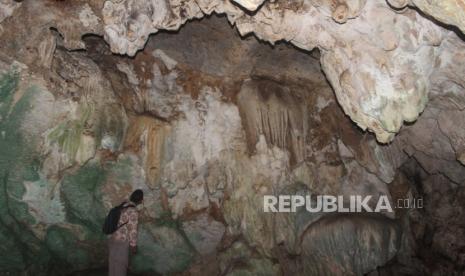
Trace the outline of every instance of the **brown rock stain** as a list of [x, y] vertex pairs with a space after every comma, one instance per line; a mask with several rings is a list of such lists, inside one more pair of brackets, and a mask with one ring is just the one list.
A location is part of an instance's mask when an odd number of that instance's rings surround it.
[[170, 126], [166, 123], [149, 116], [137, 116], [133, 117], [130, 117], [130, 121], [128, 130], [124, 144], [125, 149], [132, 151], [135, 153], [142, 153], [145, 160], [145, 169], [149, 186], [154, 187], [156, 184], [159, 176], [164, 154], [164, 147], [166, 139], [170, 132]]

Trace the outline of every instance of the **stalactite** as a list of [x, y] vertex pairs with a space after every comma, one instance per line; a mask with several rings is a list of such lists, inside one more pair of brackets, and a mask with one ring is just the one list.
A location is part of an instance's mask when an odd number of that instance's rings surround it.
[[305, 109], [306, 103], [298, 98], [298, 93], [290, 90], [270, 80], [249, 80], [244, 83], [238, 97], [238, 101], [247, 136], [249, 151], [254, 154], [256, 144], [260, 135], [264, 135], [269, 146], [276, 146], [282, 149], [286, 149], [290, 152], [292, 163], [302, 162], [304, 158], [304, 145], [307, 128], [305, 124], [307, 123]]

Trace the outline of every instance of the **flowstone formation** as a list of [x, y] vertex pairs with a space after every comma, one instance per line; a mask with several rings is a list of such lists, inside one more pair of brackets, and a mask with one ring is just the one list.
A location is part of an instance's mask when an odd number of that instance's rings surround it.
[[[145, 202], [140, 211], [139, 252], [131, 258], [131, 275], [455, 275], [465, 270], [465, 78], [464, 5], [463, 1], [265, 0], [203, 0], [173, 1], [157, 0], [33, 1], [0, 0], [0, 275], [105, 275], [107, 253], [106, 238], [100, 231], [106, 212], [138, 187], [145, 191]], [[296, 195], [386, 196], [393, 206], [405, 198], [422, 198], [424, 207], [371, 214], [308, 213], [302, 208], [292, 213], [264, 213], [263, 195]]]

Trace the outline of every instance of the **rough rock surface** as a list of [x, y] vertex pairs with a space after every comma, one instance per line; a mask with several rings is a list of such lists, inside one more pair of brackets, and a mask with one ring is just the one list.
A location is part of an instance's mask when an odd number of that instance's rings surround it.
[[[100, 227], [106, 212], [136, 188], [144, 189], [146, 199], [141, 214], [139, 253], [131, 258], [131, 273], [143, 275], [320, 275], [459, 274], [465, 267], [464, 243], [465, 126], [464, 1], [325, 0], [299, 1], [160, 0], [24, 1], [0, 0], [0, 245], [0, 275], [61, 275], [97, 272], [106, 266], [106, 245]], [[264, 194], [358, 195], [387, 196], [394, 205], [398, 199], [423, 198], [424, 208], [396, 209], [394, 213], [330, 215], [303, 211], [276, 214], [262, 212]]]
[[[144, 46], [148, 34], [156, 32], [160, 29], [176, 29], [188, 19], [200, 17], [211, 12], [226, 13], [231, 24], [234, 24], [242, 35], [253, 33], [261, 39], [273, 43], [282, 40], [286, 40], [300, 48], [310, 50], [317, 47], [322, 51], [322, 67], [336, 93], [338, 100], [347, 115], [363, 129], [368, 129], [376, 134], [377, 139], [381, 142], [389, 142], [399, 130], [404, 121], [413, 122], [423, 110], [428, 98], [428, 92], [434, 84], [430, 80], [430, 76], [435, 74], [435, 65], [444, 53], [440, 46], [447, 32], [411, 9], [398, 14], [389, 7], [385, 1], [299, 1], [289, 4], [282, 2], [267, 3], [253, 15], [249, 15], [227, 1], [206, 1], [185, 3], [182, 7], [170, 6], [160, 9], [161, 4], [156, 1], [143, 4], [149, 6], [131, 5], [131, 0], [118, 3], [107, 1], [103, 10], [105, 30], [105, 37], [115, 52], [133, 55]], [[244, 5], [250, 9], [256, 9], [249, 0]], [[130, 13], [138, 14], [135, 18], [127, 18]], [[464, 9], [462, 5], [456, 14], [460, 14]]]

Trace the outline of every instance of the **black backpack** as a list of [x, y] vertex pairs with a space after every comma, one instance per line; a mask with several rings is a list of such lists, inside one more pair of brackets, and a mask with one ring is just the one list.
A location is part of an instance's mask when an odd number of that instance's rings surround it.
[[127, 222], [123, 224], [118, 227], [118, 225], [122, 210], [131, 207], [135, 207], [133, 204], [125, 206], [126, 202], [124, 202], [119, 205], [115, 207], [112, 208], [109, 212], [105, 220], [104, 224], [102, 228], [103, 233], [107, 235], [113, 234], [115, 232], [121, 227], [128, 223], [129, 222]]

